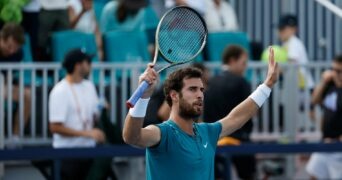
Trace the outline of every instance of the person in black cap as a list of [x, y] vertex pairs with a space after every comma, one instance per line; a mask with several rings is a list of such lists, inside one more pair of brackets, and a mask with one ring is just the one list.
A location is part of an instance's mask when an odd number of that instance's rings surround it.
[[[50, 93], [49, 102], [49, 123], [50, 130], [53, 134], [53, 148], [60, 148], [91, 147], [95, 147], [97, 143], [103, 143], [105, 140], [105, 135], [100, 129], [94, 128], [94, 122], [99, 113], [97, 107], [99, 102], [95, 87], [93, 83], [87, 79], [91, 69], [91, 60], [93, 56], [86, 53], [80, 49], [74, 49], [67, 53], [63, 63], [63, 67], [67, 72], [66, 77], [56, 84]], [[70, 159], [66, 160], [63, 160], [61, 166], [61, 179], [85, 179], [93, 161], [92, 159]]]
[[[287, 52], [288, 56], [288, 63], [293, 64], [305, 65], [309, 63], [309, 58], [305, 47], [303, 43], [296, 35], [298, 28], [298, 24], [297, 17], [293, 15], [289, 14], [281, 17], [278, 25], [279, 35], [281, 41], [283, 46]], [[305, 94], [305, 89], [313, 90], [314, 86], [314, 82], [312, 76], [307, 69], [301, 66], [298, 72], [298, 85], [300, 102], [299, 107], [300, 111], [303, 113], [305, 112], [304, 107], [305, 102], [309, 101]], [[309, 107], [311, 108], [310, 116], [312, 120], [314, 120], [313, 111], [313, 107]], [[302, 120], [303, 121], [299, 121], [302, 127], [306, 123]], [[313, 126], [313, 122], [311, 125]]]

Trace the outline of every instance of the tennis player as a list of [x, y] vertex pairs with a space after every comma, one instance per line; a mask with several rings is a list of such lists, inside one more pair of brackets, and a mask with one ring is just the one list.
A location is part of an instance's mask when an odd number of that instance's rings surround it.
[[270, 52], [267, 77], [263, 83], [245, 100], [236, 107], [224, 118], [214, 123], [194, 123], [194, 119], [198, 118], [201, 115], [203, 108], [204, 89], [202, 79], [202, 72], [198, 69], [189, 67], [178, 70], [169, 75], [164, 85], [164, 91], [166, 99], [171, 108], [171, 111], [169, 120], [157, 125], [152, 125], [142, 128], [144, 118], [149, 100], [157, 82], [158, 76], [151, 63], [140, 77], [139, 82], [146, 80], [150, 85], [143, 95], [138, 101], [134, 107], [130, 109], [125, 121], [123, 136], [125, 142], [134, 146], [142, 148], [146, 148], [146, 175], [148, 180], [169, 180], [186, 180], [190, 179], [203, 180], [214, 180], [214, 157], [216, 148], [217, 140], [232, 133], [241, 127], [256, 114], [258, 110], [270, 95], [271, 89], [277, 80], [278, 74], [278, 68], [277, 64], [274, 60], [274, 53], [271, 47]]

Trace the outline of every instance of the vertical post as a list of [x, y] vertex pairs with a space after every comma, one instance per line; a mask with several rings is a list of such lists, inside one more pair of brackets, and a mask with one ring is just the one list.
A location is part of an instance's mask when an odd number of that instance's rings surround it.
[[61, 179], [60, 175], [61, 165], [61, 160], [59, 159], [55, 159], [53, 162], [53, 174], [54, 180], [59, 180]]
[[226, 162], [226, 173], [225, 180], [231, 180], [232, 178], [231, 166], [232, 167], [231, 157], [229, 153], [226, 153], [226, 158], [225, 156]]
[[[286, 107], [284, 121], [286, 134], [288, 135], [288, 141], [292, 143], [294, 143], [296, 138], [297, 126], [298, 117], [299, 113], [299, 106], [298, 95], [299, 91], [298, 84], [298, 76], [299, 66], [297, 65], [289, 65], [286, 74], [287, 75], [285, 81], [286, 81], [285, 88], [286, 86], [285, 92], [286, 90], [287, 95], [284, 95], [288, 98], [287, 99], [285, 106]], [[294, 156], [290, 155], [286, 155], [286, 169], [285, 173], [287, 178], [293, 177], [295, 171], [294, 167], [295, 161]]]
[[[2, 74], [0, 72], [0, 149], [4, 149], [4, 131], [4, 79]], [[4, 175], [4, 167], [3, 163], [0, 163], [0, 179], [2, 179]]]

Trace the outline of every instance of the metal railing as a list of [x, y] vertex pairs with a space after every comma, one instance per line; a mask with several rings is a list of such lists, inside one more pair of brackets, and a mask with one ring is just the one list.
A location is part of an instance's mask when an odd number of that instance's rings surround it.
[[[59, 64], [50, 63], [46, 64], [35, 64], [1, 64], [0, 71], [6, 72], [6, 82], [11, 82], [17, 79], [17, 85], [10, 83], [0, 85], [0, 93], [3, 93], [6, 87], [7, 95], [7, 99], [2, 95], [0, 99], [0, 127], [5, 130], [0, 132], [0, 137], [5, 139], [0, 144], [10, 145], [13, 136], [14, 111], [19, 112], [19, 143], [25, 145], [35, 145], [50, 144], [51, 140], [48, 128], [48, 98], [49, 92], [56, 83], [63, 77], [63, 73]], [[262, 108], [259, 115], [253, 119], [254, 123], [252, 135], [252, 139], [256, 141], [278, 141], [280, 140], [293, 142], [301, 140], [318, 140], [320, 137], [320, 126], [319, 117], [314, 122], [310, 118], [310, 88], [305, 88], [300, 91], [298, 85], [298, 79], [297, 75], [300, 68], [304, 68], [311, 74], [316, 82], [320, 80], [320, 73], [330, 65], [326, 63], [311, 63], [311, 64], [299, 66], [293, 65], [282, 65], [282, 80], [275, 85], [270, 100]], [[100, 96], [105, 96], [110, 104], [110, 121], [122, 125], [127, 111], [125, 103], [131, 93], [137, 87], [138, 76], [144, 69], [147, 64], [139, 63], [130, 64], [128, 63], [118, 63], [112, 64], [105, 63], [93, 64], [93, 72], [91, 78], [94, 81]], [[266, 64], [260, 63], [250, 63], [248, 69], [247, 78], [250, 80], [253, 90], [265, 79], [267, 68]], [[25, 87], [30, 90], [30, 120], [25, 127], [24, 122], [25, 97]], [[219, 63], [206, 63], [208, 67], [213, 74], [219, 72], [221, 68]], [[13, 97], [15, 86], [19, 87], [19, 99], [17, 107], [14, 106]], [[301, 111], [299, 107], [301, 100], [300, 96], [304, 96], [304, 103]], [[316, 118], [321, 116], [320, 108], [315, 108]]]
[[[320, 4], [313, 0], [234, 0], [228, 0], [232, 5], [237, 14], [239, 26], [241, 31], [247, 32], [251, 40], [262, 42], [265, 48], [271, 44], [279, 44], [279, 39], [277, 33], [277, 25], [281, 15], [290, 13], [298, 16], [298, 36], [303, 42], [308, 52], [309, 59], [322, 60], [329, 60], [333, 58], [335, 54], [341, 53], [342, 41], [341, 35], [342, 19], [331, 12]], [[342, 7], [342, 0], [330, 0], [331, 2], [340, 7]]]

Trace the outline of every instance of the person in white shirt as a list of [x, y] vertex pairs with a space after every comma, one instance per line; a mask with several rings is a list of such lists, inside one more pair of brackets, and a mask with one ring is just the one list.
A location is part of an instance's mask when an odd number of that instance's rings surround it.
[[98, 51], [99, 58], [101, 59], [103, 58], [102, 45], [102, 39], [98, 24], [96, 20], [95, 14], [93, 6], [93, 0], [69, 0], [69, 2], [68, 11], [70, 24], [72, 29], [86, 33], [91, 33], [95, 34]]
[[[305, 64], [309, 63], [309, 61], [306, 49], [303, 43], [296, 35], [298, 29], [297, 28], [298, 26], [297, 17], [289, 14], [290, 15], [285, 15], [281, 17], [278, 26], [279, 33], [279, 37], [282, 43], [282, 46], [287, 50], [288, 56], [288, 61], [289, 63], [305, 65]], [[312, 89], [314, 85], [313, 82], [311, 75], [303, 68], [300, 68], [299, 79], [301, 88], [307, 87]]]
[[237, 31], [238, 29], [237, 17], [236, 14], [234, 10], [229, 3], [223, 0], [205, 0], [206, 14], [205, 12], [204, 18], [209, 32], [213, 32], [232, 31]]
[[205, 2], [204, 0], [165, 0], [165, 6], [168, 10], [169, 9], [176, 6], [188, 6], [196, 10], [197, 11], [202, 15], [204, 15], [206, 13], [206, 9]]
[[[53, 148], [60, 148], [89, 147], [95, 147], [97, 143], [103, 143], [105, 140], [105, 135], [100, 129], [94, 128], [94, 121], [98, 113], [97, 108], [99, 102], [95, 87], [93, 83], [85, 79], [89, 74], [91, 67], [91, 56], [85, 53], [80, 49], [74, 49], [67, 53], [62, 66], [66, 69], [67, 73], [66, 77], [54, 86], [49, 97], [49, 123], [50, 130], [53, 134]], [[92, 163], [92, 159], [85, 159], [83, 160], [63, 160], [61, 167], [61, 175], [62, 179], [85, 179], [88, 171]]]

